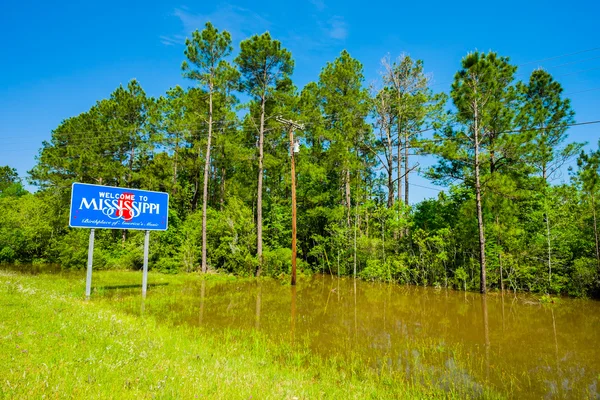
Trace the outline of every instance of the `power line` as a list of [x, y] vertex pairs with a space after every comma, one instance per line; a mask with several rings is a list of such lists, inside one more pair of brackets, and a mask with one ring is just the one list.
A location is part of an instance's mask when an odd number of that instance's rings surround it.
[[556, 59], [574, 55], [600, 50], [600, 47], [595, 47], [588, 49], [579, 51], [551, 57], [532, 61], [526, 62], [518, 65], [519, 67], [536, 63], [553, 60]]
[[[516, 65], [520, 67], [532, 64], [561, 58], [594, 51], [600, 50], [600, 47], [597, 47], [579, 51], [550, 57], [538, 60], [531, 61]], [[596, 59], [600, 57], [594, 57], [588, 59], [571, 62], [563, 64], [557, 66], [549, 67], [550, 68], [554, 68], [576, 63], [588, 61]], [[432, 87], [449, 84], [454, 81], [445, 81], [447, 82], [436, 83], [428, 86]], [[526, 73], [520, 73], [515, 76], [521, 76], [526, 75]], [[578, 71], [574, 73], [576, 73], [588, 71], [586, 70], [584, 71]], [[560, 76], [565, 76], [564, 74]]]
[[411, 186], [414, 186], [427, 189], [436, 191], [441, 192], [445, 191], [443, 190], [445, 189], [441, 189], [425, 186], [412, 183], [409, 182], [410, 187]]
[[564, 74], [562, 74], [554, 76], [555, 77], [561, 77], [568, 76], [580, 73], [592, 71], [600, 69], [600, 67], [589, 68], [591, 69], [580, 70]]
[[[569, 127], [591, 125], [600, 123], [600, 120], [594, 120], [592, 121], [586, 121], [577, 123], [565, 124], [558, 124], [544, 127], [534, 128], [524, 128], [515, 130], [496, 132], [499, 134], [516, 133], [531, 131], [536, 131], [557, 128], [565, 128]], [[64, 143], [64, 144], [49, 146], [52, 148], [63, 148], [72, 147], [77, 148], [89, 146], [106, 140], [106, 138], [91, 137], [86, 139], [82, 138], [76, 139], [75, 143]], [[424, 143], [432, 143], [450, 141], [462, 141], [462, 138], [450, 137], [441, 137], [439, 138], [425, 139], [427, 138], [417, 139], [415, 144]], [[24, 151], [29, 149], [5, 149], [4, 152]], [[253, 145], [255, 141], [243, 141], [239, 144], [245, 144], [249, 146]], [[459, 123], [451, 123], [450, 126], [455, 126]], [[189, 149], [189, 147], [182, 147], [182, 149], [187, 148]], [[199, 139], [203, 137], [198, 136]]]
[[[531, 131], [535, 131], [551, 129], [556, 128], [563, 128], [578, 126], [591, 125], [600, 123], [600, 120], [595, 120], [593, 121], [588, 121], [576, 123], [566, 124], [559, 124], [536, 128], [524, 128], [516, 130], [504, 131], [497, 132], [497, 134], [519, 133]], [[418, 139], [417, 143], [429, 142], [436, 143], [434, 142], [455, 141], [459, 141], [463, 140], [462, 138], [448, 137], [439, 137], [441, 138], [425, 139]], [[450, 125], [453, 126], [458, 125], [458, 122]]]
[[589, 89], [573, 92], [565, 93], [565, 96], [568, 95], [583, 93], [588, 92], [599, 90], [600, 90], [600, 87], [596, 87], [596, 88]]
[[580, 60], [573, 61], [566, 63], [561, 64], [548, 67], [547, 67], [548, 69], [553, 68], [558, 68], [569, 65], [576, 64], [581, 63], [579, 62], [584, 62], [593, 60], [600, 59], [600, 56], [596, 56], [598, 57], [594, 57]]

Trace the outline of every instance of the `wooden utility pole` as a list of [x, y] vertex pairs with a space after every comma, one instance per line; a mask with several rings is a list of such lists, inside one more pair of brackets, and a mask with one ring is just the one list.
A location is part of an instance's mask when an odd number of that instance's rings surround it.
[[291, 183], [292, 205], [292, 261], [291, 259], [292, 264], [291, 285], [296, 286], [296, 259], [297, 255], [296, 234], [297, 231], [296, 226], [296, 194], [295, 159], [294, 154], [299, 151], [299, 145], [294, 142], [294, 129], [304, 129], [304, 125], [293, 121], [284, 119], [280, 116], [276, 116], [276, 120], [281, 123], [288, 126], [290, 142], [291, 172]]

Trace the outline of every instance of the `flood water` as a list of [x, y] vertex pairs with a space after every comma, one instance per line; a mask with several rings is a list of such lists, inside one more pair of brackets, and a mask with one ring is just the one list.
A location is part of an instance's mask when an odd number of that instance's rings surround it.
[[[557, 304], [541, 304], [534, 296], [511, 293], [485, 295], [441, 289], [373, 283], [328, 276], [316, 276], [301, 280], [295, 288], [274, 281], [209, 284], [201, 281], [171, 288], [167, 286], [150, 290], [143, 307], [144, 313], [153, 315], [165, 323], [184, 324], [213, 331], [228, 329], [260, 330], [275, 340], [284, 340], [307, 344], [313, 351], [326, 357], [353, 358], [359, 357], [373, 368], [401, 371], [407, 379], [426, 381], [442, 388], [458, 390], [478, 397], [485, 386], [509, 398], [600, 398], [600, 301], [562, 298]], [[139, 290], [106, 292], [113, 305], [134, 314], [141, 313]]]
[[[275, 341], [307, 346], [318, 355], [366, 364], [375, 371], [387, 369], [410, 381], [420, 382], [471, 397], [485, 397], [484, 387], [506, 398], [561, 399], [600, 399], [600, 301], [564, 298], [553, 304], [542, 304], [535, 295], [494, 292], [484, 296], [477, 293], [432, 288], [368, 282], [325, 275], [301, 278], [295, 288], [275, 280], [218, 282], [196, 280], [174, 285], [149, 281], [148, 298], [141, 299], [139, 284], [96, 287], [95, 301], [106, 301], [112, 307], [133, 314], [153, 315], [160, 323], [191, 326], [197, 329], [218, 332], [229, 329], [258, 330]], [[53, 266], [36, 269], [14, 266], [11, 270], [32, 273], [52, 273], [75, 279], [81, 279], [81, 272], [61, 271]]]

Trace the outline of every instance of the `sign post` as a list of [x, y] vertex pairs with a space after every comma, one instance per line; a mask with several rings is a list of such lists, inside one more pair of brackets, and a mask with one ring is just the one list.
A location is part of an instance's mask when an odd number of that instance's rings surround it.
[[95, 229], [116, 229], [139, 230], [145, 231], [144, 246], [144, 257], [142, 291], [143, 296], [146, 296], [147, 284], [149, 241], [149, 234], [151, 230], [166, 230], [168, 226], [168, 207], [169, 197], [167, 193], [79, 183], [73, 183], [72, 189], [69, 226], [79, 228], [90, 228], [86, 282], [86, 297], [90, 298]]
[[143, 268], [143, 272], [142, 294], [144, 298], [146, 297], [147, 285], [148, 263], [149, 241], [149, 230], [145, 230], [144, 249]]
[[93, 260], [94, 242], [95, 228], [90, 229], [88, 252], [87, 270], [86, 277], [86, 297], [89, 298], [91, 293], [91, 286], [92, 270]]

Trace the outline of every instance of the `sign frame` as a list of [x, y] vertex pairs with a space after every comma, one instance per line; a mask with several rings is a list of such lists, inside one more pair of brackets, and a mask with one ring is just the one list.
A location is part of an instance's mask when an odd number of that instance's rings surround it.
[[[145, 232], [144, 243], [143, 271], [142, 286], [142, 297], [145, 298], [147, 292], [148, 270], [149, 240], [149, 235], [151, 230], [164, 231], [168, 230], [169, 198], [169, 193], [153, 191], [92, 184], [73, 182], [71, 188], [71, 194], [69, 216], [69, 227], [90, 229], [88, 249], [88, 255], [86, 277], [86, 298], [89, 299], [91, 294], [91, 287], [92, 275], [95, 229], [110, 229], [141, 230]], [[73, 200], [76, 185], [91, 186], [99, 188], [105, 188], [109, 190], [122, 190], [121, 194], [133, 196], [137, 194], [132, 192], [138, 192], [137, 195], [142, 196], [139, 192], [154, 193], [166, 196], [164, 228], [132, 227], [127, 226], [125, 227], [117, 225], [106, 226], [72, 225], [73, 217]], [[110, 208], [117, 211], [117, 218], [109, 218], [115, 220], [122, 219], [128, 221], [124, 216], [125, 210], [130, 214], [130, 221], [133, 217], [134, 210], [142, 214], [146, 207], [141, 205], [142, 209], [133, 207], [134, 197], [124, 199], [121, 197], [118, 198], [110, 197], [109, 200], [116, 200], [119, 202], [117, 207], [112, 202]], [[104, 207], [100, 206], [100, 210], [93, 210], [103, 212]], [[149, 213], [152, 214], [152, 206], [149, 206]], [[85, 201], [88, 205], [87, 210], [91, 206], [90, 202]], [[125, 205], [125, 201], [129, 201], [128, 207], [123, 205]], [[158, 215], [159, 204], [156, 210]], [[122, 215], [118, 215], [119, 211]], [[99, 203], [102, 204], [102, 199]]]
[[[168, 228], [169, 205], [170, 197], [169, 193], [148, 190], [134, 189], [112, 186], [73, 182], [71, 186], [71, 193], [69, 215], [69, 227], [74, 228], [103, 229], [115, 229], [138, 230], [143, 230], [166, 231]], [[73, 222], [74, 217], [73, 212], [77, 213], [77, 209], [74, 207], [73, 200], [76, 185], [79, 186], [83, 186], [99, 188], [105, 188], [110, 191], [120, 190], [128, 194], [132, 194], [137, 196], [141, 196], [145, 193], [152, 193], [158, 195], [166, 195], [166, 207], [164, 228], [154, 228], [130, 226], [124, 227], [120, 225], [118, 226], [106, 226], [74, 225]]]

